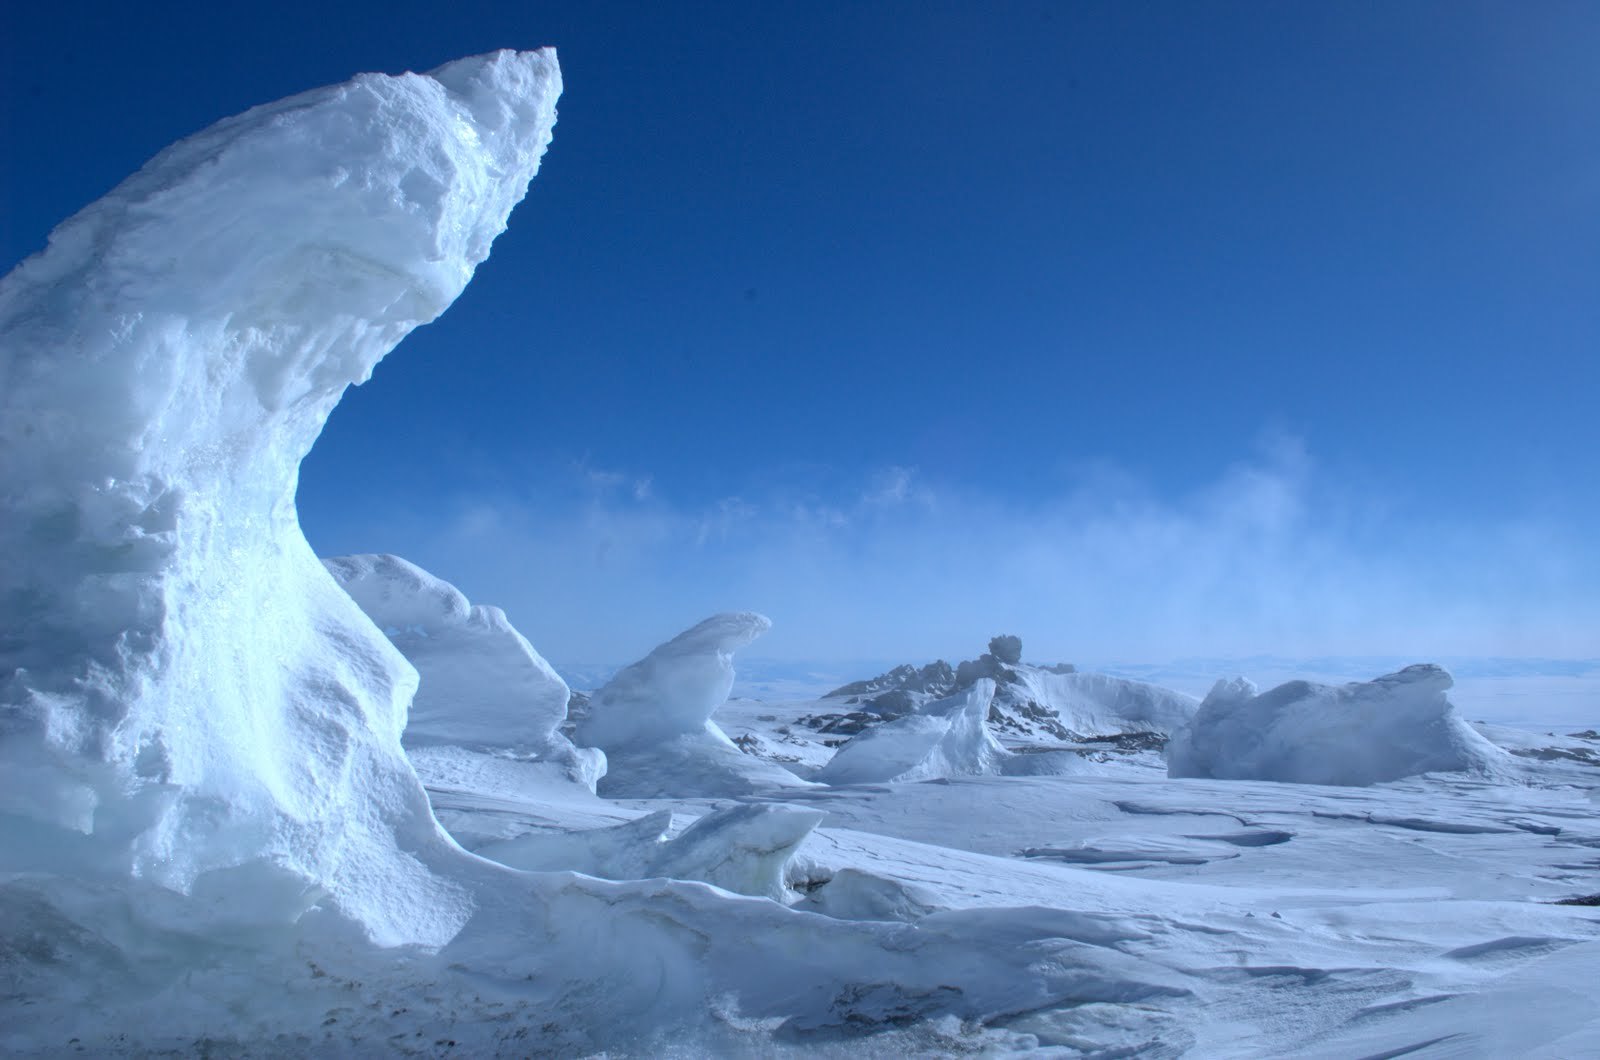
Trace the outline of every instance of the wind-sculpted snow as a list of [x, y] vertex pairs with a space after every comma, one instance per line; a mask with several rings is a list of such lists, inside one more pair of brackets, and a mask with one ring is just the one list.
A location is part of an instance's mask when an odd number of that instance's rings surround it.
[[705, 815], [674, 839], [665, 838], [673, 820], [669, 809], [609, 828], [557, 833], [534, 833], [478, 848], [477, 854], [513, 867], [537, 871], [572, 870], [612, 880], [633, 880], [661, 877], [709, 882], [736, 893], [787, 901], [795, 897], [787, 884], [786, 869], [798, 846], [826, 816], [818, 810], [774, 804], [739, 804]]
[[393, 555], [361, 555], [325, 559], [324, 564], [343, 588], [416, 668], [420, 678], [402, 737], [407, 748], [448, 745], [536, 758], [592, 790], [606, 768], [604, 754], [593, 748], [577, 748], [557, 730], [566, 717], [569, 687], [497, 608], [471, 604], [454, 586]]
[[673, 737], [704, 732], [721, 733], [709, 718], [727, 699], [735, 678], [731, 656], [771, 628], [770, 619], [752, 612], [716, 614], [654, 649], [647, 657], [623, 669], [591, 697], [589, 711], [576, 732], [581, 743], [609, 749], [651, 745]]
[[213, 899], [190, 907], [187, 917], [283, 924], [314, 904], [332, 904], [381, 942], [444, 942], [471, 913], [466, 889], [426, 865], [447, 846], [399, 744], [417, 674], [325, 572], [299, 530], [294, 500], [299, 465], [346, 387], [366, 380], [377, 362], [412, 329], [437, 317], [463, 289], [526, 189], [550, 140], [561, 76], [549, 50], [459, 60], [425, 75], [365, 75], [233, 116], [172, 147], [53, 232], [48, 246], [0, 282], [0, 814], [0, 870], [138, 881]]
[[924, 707], [918, 712], [868, 729], [841, 747], [833, 759], [815, 776], [818, 781], [833, 785], [885, 782], [906, 782], [958, 776], [1001, 773], [1004, 759], [1011, 756], [990, 735], [985, 721], [996, 690], [994, 681], [982, 678], [966, 691]]
[[1431, 772], [1469, 771], [1491, 775], [1505, 769], [1506, 755], [1461, 719], [1445, 694], [1454, 682], [1448, 673], [1436, 666], [1419, 665], [1364, 683], [1328, 687], [1295, 680], [1261, 694], [1245, 679], [1219, 680], [1188, 726], [1174, 735], [1167, 747], [1169, 776], [1264, 780], [1308, 784], [1363, 786]]
[[710, 718], [726, 700], [735, 677], [731, 656], [770, 628], [770, 620], [752, 611], [714, 615], [653, 650], [647, 657], [623, 669], [591, 697], [588, 712], [576, 727], [577, 742], [602, 749], [607, 754], [609, 771], [598, 787], [607, 797], [722, 796], [745, 794], [766, 787], [796, 786], [803, 783], [783, 768], [742, 752]]

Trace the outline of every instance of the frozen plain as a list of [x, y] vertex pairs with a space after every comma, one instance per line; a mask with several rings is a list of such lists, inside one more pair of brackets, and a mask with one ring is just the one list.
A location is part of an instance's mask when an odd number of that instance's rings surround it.
[[[1348, 691], [1306, 687], [1271, 698], [1226, 685], [1211, 711], [1174, 692], [987, 655], [962, 688], [923, 688], [877, 720], [847, 701], [728, 704], [732, 653], [766, 628], [761, 615], [716, 616], [650, 654], [563, 733], [564, 685], [505, 618], [413, 567], [381, 556], [317, 562], [294, 519], [295, 470], [346, 386], [461, 292], [539, 166], [561, 84], [553, 53], [499, 53], [396, 79], [371, 75], [248, 112], [175, 146], [75, 218], [0, 286], [0, 601], [0, 1047], [11, 1054], [488, 1055], [912, 1054], [1044, 1050], [1066, 1055], [1579, 1056], [1600, 1052], [1600, 916], [1558, 901], [1600, 892], [1600, 821], [1594, 739], [1467, 728], [1432, 671]], [[1294, 783], [1310, 735], [1323, 779], [1358, 780], [1370, 757], [1442, 764], [1450, 770], [1357, 786]], [[1214, 779], [1176, 779], [1148, 734], [1201, 747]], [[1341, 724], [1334, 711], [1387, 706], [1399, 728]], [[820, 782], [854, 737], [853, 764]]]

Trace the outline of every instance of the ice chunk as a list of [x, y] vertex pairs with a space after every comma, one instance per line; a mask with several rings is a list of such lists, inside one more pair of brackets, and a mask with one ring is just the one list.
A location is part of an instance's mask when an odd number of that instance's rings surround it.
[[925, 706], [922, 711], [867, 729], [840, 748], [833, 759], [815, 776], [818, 781], [834, 785], [884, 782], [908, 782], [956, 776], [994, 774], [1003, 771], [1002, 762], [1011, 756], [991, 735], [985, 722], [996, 688], [994, 681], [984, 678], [962, 693]]
[[604, 754], [593, 748], [578, 749], [557, 730], [566, 717], [569, 687], [497, 608], [472, 604], [452, 585], [393, 555], [359, 555], [325, 559], [325, 566], [362, 609], [388, 636], [418, 671], [420, 679], [402, 738], [407, 748], [447, 745], [540, 758], [591, 790], [606, 768]]
[[735, 677], [731, 656], [771, 628], [770, 619], [750, 611], [715, 615], [654, 649], [648, 656], [622, 670], [591, 697], [588, 714], [577, 730], [579, 742], [607, 749], [646, 746], [681, 735], [704, 732], [722, 735], [709, 718], [726, 701]]
[[329, 576], [302, 536], [294, 510], [298, 467], [341, 395], [412, 329], [437, 317], [463, 289], [532, 179], [551, 134], [561, 81], [553, 51], [460, 59], [425, 75], [367, 75], [235, 115], [163, 151], [131, 177], [53, 231], [49, 246], [0, 281], [0, 839], [0, 873], [56, 873], [213, 896], [187, 909], [190, 931], [214, 920], [282, 924], [314, 904], [348, 914], [376, 941], [443, 943], [471, 913], [467, 888], [428, 867], [451, 850], [399, 745], [417, 674]]
[[1446, 671], [1433, 665], [1416, 665], [1372, 681], [1329, 686], [1294, 680], [1260, 695], [1247, 680], [1218, 681], [1189, 725], [1175, 733], [1166, 749], [1169, 776], [1264, 780], [1313, 784], [1362, 786], [1435, 771], [1500, 772], [1507, 756], [1460, 718], [1445, 694], [1454, 682]]
[[770, 620], [754, 612], [716, 614], [653, 650], [646, 658], [623, 669], [590, 699], [588, 712], [575, 729], [578, 743], [601, 748], [607, 754], [609, 771], [598, 787], [608, 797], [714, 796], [744, 794], [766, 787], [793, 787], [804, 783], [776, 764], [743, 753], [710, 718], [726, 700], [735, 676], [731, 655], [770, 628]]

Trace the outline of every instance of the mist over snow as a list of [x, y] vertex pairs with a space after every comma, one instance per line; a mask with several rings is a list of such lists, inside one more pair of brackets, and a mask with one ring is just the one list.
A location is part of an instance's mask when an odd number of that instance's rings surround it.
[[645, 472], [599, 471], [578, 461], [505, 490], [457, 493], [423, 518], [407, 504], [310, 522], [310, 535], [325, 552], [382, 542], [501, 604], [557, 664], [621, 661], [703, 613], [761, 600], [779, 624], [758, 653], [765, 658], [830, 661], [957, 658], [984, 629], [1022, 629], [1043, 657], [1155, 663], [1195, 656], [1592, 657], [1600, 654], [1600, 558], [1579, 534], [1557, 521], [1509, 512], [1499, 523], [1457, 522], [1448, 510], [1416, 512], [1399, 500], [1361, 489], [1351, 474], [1320, 466], [1307, 443], [1271, 434], [1249, 455], [1175, 497], [1108, 463], [1045, 476], [1023, 498], [948, 479], [936, 468], [893, 467], [855, 477], [790, 469], [735, 495], [698, 503], [677, 501]]

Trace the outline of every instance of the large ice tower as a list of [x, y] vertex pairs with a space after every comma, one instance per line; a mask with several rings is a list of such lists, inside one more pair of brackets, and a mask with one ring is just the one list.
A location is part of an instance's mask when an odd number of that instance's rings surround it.
[[[55, 229], [46, 248], [0, 282], [0, 749], [0, 871], [55, 874], [75, 880], [141, 880], [215, 901], [196, 904], [222, 920], [286, 920], [311, 903], [334, 904], [380, 942], [443, 942], [470, 913], [465, 890], [426, 867], [444, 840], [399, 743], [417, 674], [325, 571], [302, 536], [294, 506], [298, 468], [338, 399], [411, 330], [436, 318], [462, 291], [527, 188], [550, 138], [562, 80], [551, 49], [461, 59], [423, 75], [370, 75], [245, 111], [165, 150], [114, 190]], [[384, 901], [365, 899], [382, 879]]]

